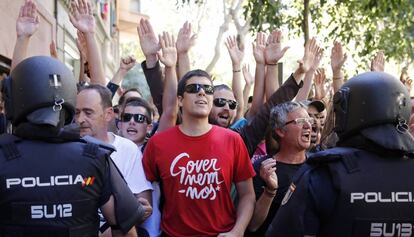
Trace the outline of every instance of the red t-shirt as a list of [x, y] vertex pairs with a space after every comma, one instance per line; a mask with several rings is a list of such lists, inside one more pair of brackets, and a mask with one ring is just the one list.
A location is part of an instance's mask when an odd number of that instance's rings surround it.
[[239, 134], [227, 129], [215, 126], [204, 135], [193, 137], [183, 134], [177, 126], [157, 134], [149, 140], [144, 153], [143, 164], [147, 179], [151, 181], [159, 180], [162, 184], [162, 189], [165, 201], [162, 213], [161, 229], [170, 236], [215, 236], [219, 233], [230, 231], [234, 226], [237, 216], [230, 194], [232, 184], [246, 180], [253, 177], [255, 173], [250, 161], [247, 150]]

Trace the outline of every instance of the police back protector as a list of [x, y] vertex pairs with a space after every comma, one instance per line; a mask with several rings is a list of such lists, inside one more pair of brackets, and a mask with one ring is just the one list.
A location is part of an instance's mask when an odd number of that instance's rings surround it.
[[99, 148], [96, 144], [84, 142], [48, 143], [41, 141], [24, 140], [11, 135], [1, 135], [0, 140], [1, 149], [0, 155], [0, 236], [65, 236], [69, 237], [88, 236], [97, 236], [99, 220], [97, 211], [104, 201], [99, 198], [103, 196], [103, 182], [108, 166], [104, 149]]

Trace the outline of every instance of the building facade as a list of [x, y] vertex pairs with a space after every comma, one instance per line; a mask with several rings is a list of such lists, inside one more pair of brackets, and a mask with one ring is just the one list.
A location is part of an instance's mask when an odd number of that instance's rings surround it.
[[[55, 41], [59, 59], [67, 65], [77, 76], [79, 72], [79, 52], [76, 46], [76, 30], [70, 22], [68, 13], [69, 13], [71, 0], [33, 0], [37, 3], [40, 25], [38, 30], [32, 37], [29, 45], [28, 56], [41, 55], [50, 55], [49, 46], [53, 39]], [[119, 64], [119, 42], [118, 19], [117, 0], [89, 0], [92, 5], [97, 27], [96, 34], [96, 39], [100, 48], [103, 61], [105, 75], [108, 81], [117, 69]], [[15, 27], [20, 8], [23, 4], [25, 0], [0, 0], [0, 13], [1, 17], [0, 26], [0, 58], [0, 75], [8, 74], [9, 72], [16, 36]]]

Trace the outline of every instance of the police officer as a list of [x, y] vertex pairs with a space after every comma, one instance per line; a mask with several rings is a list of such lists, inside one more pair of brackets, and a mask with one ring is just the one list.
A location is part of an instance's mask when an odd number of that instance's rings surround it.
[[413, 236], [414, 218], [414, 187], [413, 183], [414, 175], [414, 161], [413, 157], [414, 145], [413, 137], [408, 131], [407, 123], [410, 113], [410, 98], [407, 90], [400, 81], [388, 74], [380, 72], [369, 72], [358, 75], [346, 82], [334, 96], [335, 122], [335, 130], [340, 138], [337, 147], [311, 155], [308, 159], [306, 165], [297, 174], [284, 198], [281, 208], [267, 231], [266, 236], [404, 236]]
[[36, 236], [81, 237], [98, 236], [99, 219], [98, 207], [112, 226], [114, 236], [134, 235], [134, 225], [143, 217], [143, 210], [127, 186], [109, 157], [112, 148], [88, 139], [80, 139], [79, 134], [67, 129], [66, 125], [71, 123], [75, 110], [76, 84], [71, 71], [56, 59], [43, 56], [36, 56], [23, 61], [12, 71], [11, 76], [3, 83], [3, 92], [5, 96], [6, 112], [13, 125], [13, 134], [0, 135], [0, 236]]

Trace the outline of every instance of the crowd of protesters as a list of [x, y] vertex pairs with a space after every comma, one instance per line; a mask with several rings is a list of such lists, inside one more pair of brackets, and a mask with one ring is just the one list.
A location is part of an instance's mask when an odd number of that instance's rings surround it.
[[[72, 0], [70, 19], [77, 32], [77, 43], [81, 61], [75, 119], [81, 136], [88, 135], [117, 148], [110, 156], [138, 201], [145, 208], [145, 217], [142, 223], [136, 223], [138, 236], [264, 236], [283, 201], [295, 174], [305, 162], [309, 154], [334, 146], [337, 138], [333, 130], [334, 121], [332, 103], [333, 95], [344, 83], [344, 66], [347, 56], [340, 42], [334, 42], [330, 54], [332, 80], [328, 80], [324, 68], [320, 68], [320, 61], [326, 54], [315, 38], [310, 39], [304, 46], [302, 58], [298, 59], [297, 67], [281, 86], [278, 82], [278, 65], [288, 48], [282, 45], [283, 32], [275, 30], [268, 34], [258, 32], [253, 47], [253, 55], [256, 62], [254, 76], [243, 62], [244, 53], [235, 36], [229, 36], [225, 42], [232, 64], [232, 85], [215, 84], [210, 75], [203, 70], [191, 68], [189, 54], [196, 38], [190, 23], [186, 22], [176, 35], [164, 31], [157, 36], [149, 20], [143, 18], [137, 25], [140, 46], [145, 58], [141, 65], [152, 96], [150, 101], [143, 98], [139, 88], [124, 90], [121, 85], [126, 73], [137, 64], [133, 56], [122, 58], [118, 69], [110, 82], [105, 81], [101, 58], [95, 37], [95, 20], [87, 0]], [[17, 21], [17, 39], [13, 55], [11, 71], [26, 57], [30, 38], [39, 26], [36, 5], [33, 0], [26, 0], [20, 11]], [[385, 58], [382, 52], [378, 52], [372, 60], [370, 71], [384, 71]], [[111, 236], [110, 227], [102, 216], [100, 236]], [[399, 79], [411, 90], [411, 80], [405, 73]], [[409, 120], [409, 129], [414, 135], [414, 115]], [[50, 57], [57, 57], [52, 43]], [[119, 101], [114, 103], [113, 97], [117, 92], [120, 96]], [[254, 91], [249, 99], [252, 86]]]

